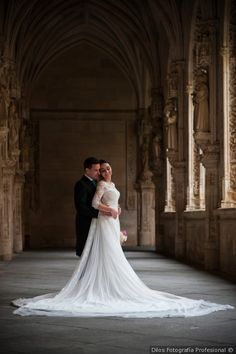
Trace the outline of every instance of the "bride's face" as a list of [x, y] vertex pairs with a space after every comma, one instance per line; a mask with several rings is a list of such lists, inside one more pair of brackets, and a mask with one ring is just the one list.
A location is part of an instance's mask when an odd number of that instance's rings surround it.
[[100, 165], [100, 174], [105, 181], [110, 181], [111, 179], [112, 173], [112, 169], [110, 165], [108, 164], [110, 163], [104, 163]]

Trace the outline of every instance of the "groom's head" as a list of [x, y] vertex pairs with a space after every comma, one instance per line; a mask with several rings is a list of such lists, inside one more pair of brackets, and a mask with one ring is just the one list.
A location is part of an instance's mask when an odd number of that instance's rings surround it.
[[98, 179], [100, 174], [99, 170], [100, 168], [100, 164], [98, 159], [94, 157], [89, 157], [84, 160], [84, 168], [85, 174], [89, 177], [93, 179]]

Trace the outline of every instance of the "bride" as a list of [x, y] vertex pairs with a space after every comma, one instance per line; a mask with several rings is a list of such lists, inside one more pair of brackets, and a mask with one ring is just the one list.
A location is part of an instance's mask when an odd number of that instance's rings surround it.
[[93, 219], [91, 225], [87, 241], [80, 261], [71, 278], [63, 289], [57, 293], [51, 293], [29, 299], [19, 299], [12, 301], [13, 305], [19, 307], [13, 313], [24, 316], [32, 315], [93, 317], [100, 316], [138, 317], [142, 318], [155, 317], [185, 317], [205, 315], [218, 310], [234, 309], [229, 305], [222, 305], [201, 300], [194, 300], [164, 292], [152, 290], [141, 281], [127, 261], [120, 244], [120, 229], [118, 207], [119, 193], [111, 179], [112, 175], [111, 165], [106, 161], [102, 159], [100, 167], [101, 180], [98, 184], [92, 203], [93, 207], [100, 211], [97, 219]]

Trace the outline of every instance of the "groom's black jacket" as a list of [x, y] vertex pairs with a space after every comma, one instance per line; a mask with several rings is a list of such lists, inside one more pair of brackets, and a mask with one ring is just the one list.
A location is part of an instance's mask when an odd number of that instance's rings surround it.
[[92, 200], [96, 190], [96, 186], [84, 175], [75, 185], [74, 190], [74, 200], [76, 211], [77, 211], [76, 216], [76, 253], [79, 257], [82, 254], [87, 238], [92, 218], [97, 218], [98, 214], [98, 210], [94, 209], [92, 206]]

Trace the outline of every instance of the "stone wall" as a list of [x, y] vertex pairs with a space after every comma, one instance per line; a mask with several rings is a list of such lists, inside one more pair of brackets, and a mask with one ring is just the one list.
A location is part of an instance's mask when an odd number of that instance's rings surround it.
[[[218, 249], [217, 266], [214, 270], [229, 279], [235, 281], [236, 279], [236, 240], [235, 236], [236, 224], [236, 213], [234, 209], [217, 209], [214, 213], [217, 219], [218, 229]], [[205, 229], [206, 227], [206, 211], [186, 211], [184, 214], [184, 220], [185, 236], [186, 234], [184, 256], [183, 260], [189, 264], [203, 268], [204, 268], [207, 262], [206, 255], [206, 250], [207, 242]], [[176, 237], [176, 213], [163, 213], [161, 219], [164, 225], [164, 234], [162, 242], [162, 252], [167, 255], [176, 257], [175, 243]]]
[[38, 192], [38, 196], [34, 210], [30, 215], [30, 247], [60, 247], [75, 246], [75, 212], [73, 200], [73, 192], [74, 184], [83, 175], [83, 161], [88, 155], [106, 159], [110, 162], [113, 168], [113, 179], [121, 193], [120, 201], [122, 209], [121, 222], [121, 227], [127, 229], [129, 235], [127, 245], [137, 245], [137, 218], [136, 193], [134, 186], [136, 179], [136, 147], [134, 97], [133, 90], [118, 68], [103, 53], [88, 46], [80, 46], [71, 50], [50, 64], [37, 83], [32, 96], [31, 109], [31, 118], [38, 127], [38, 134], [35, 138], [39, 147], [39, 152], [35, 164], [36, 184], [35, 188]]
[[174, 257], [175, 255], [175, 213], [171, 213], [165, 212], [167, 213], [162, 214], [162, 221], [164, 229], [163, 235], [162, 246], [162, 252], [167, 255], [170, 256]]
[[219, 251], [220, 249], [219, 256], [219, 269], [222, 274], [230, 279], [235, 280], [236, 278], [236, 213], [235, 209], [220, 209], [216, 211], [219, 219]]
[[205, 211], [197, 211], [195, 212], [185, 212], [184, 217], [185, 221], [186, 235], [186, 240], [185, 242], [186, 246], [185, 253], [186, 251], [185, 258], [188, 263], [200, 266], [204, 266], [204, 259], [205, 237], [205, 222], [204, 224], [205, 216]]

